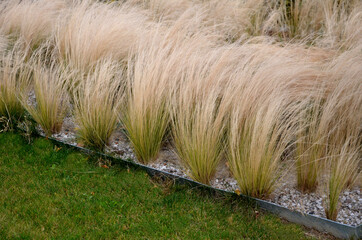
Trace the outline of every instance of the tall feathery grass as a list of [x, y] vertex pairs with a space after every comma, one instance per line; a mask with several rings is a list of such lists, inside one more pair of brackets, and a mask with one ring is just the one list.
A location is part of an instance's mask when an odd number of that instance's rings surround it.
[[121, 120], [134, 149], [138, 160], [142, 163], [148, 163], [156, 159], [160, 150], [163, 141], [170, 121], [169, 110], [169, 101], [167, 97], [169, 93], [169, 77], [171, 73], [163, 61], [167, 60], [167, 50], [155, 43], [150, 46], [144, 45], [144, 48], [139, 50], [134, 59], [129, 61], [127, 75], [125, 97], [125, 104], [121, 113]]
[[20, 38], [24, 43], [25, 48], [35, 48], [41, 44], [41, 42], [51, 35], [58, 17], [61, 12], [67, 5], [67, 1], [63, 0], [53, 0], [55, 1], [39, 0], [35, 1], [29, 0], [15, 0], [13, 1], [2, 1], [0, 4], [0, 24], [3, 33], [16, 38]]
[[[288, 47], [271, 52], [267, 45], [262, 45], [249, 49], [248, 44], [240, 49], [242, 58], [237, 65], [237, 74], [231, 74], [232, 80], [228, 83], [227, 94], [231, 102], [230, 124], [228, 138], [228, 159], [231, 170], [238, 183], [242, 193], [256, 197], [266, 198], [273, 190], [278, 179], [283, 175], [281, 167], [283, 165], [281, 161], [285, 153], [292, 152], [300, 116], [301, 107], [306, 106], [305, 99], [313, 96], [313, 89], [320, 84], [319, 71], [315, 69], [311, 59], [306, 58], [303, 52], [290, 56], [292, 49]], [[269, 51], [269, 55], [264, 54]]]
[[[148, 163], [156, 159], [167, 133], [170, 122], [170, 103], [171, 95], [176, 83], [182, 79], [183, 67], [187, 62], [187, 58], [193, 51], [203, 51], [200, 49], [207, 49], [210, 44], [207, 37], [203, 37], [204, 35], [195, 33], [198, 26], [198, 17], [195, 17], [181, 22], [177, 22], [172, 26], [165, 29], [162, 24], [158, 25], [156, 29], [148, 33], [149, 39], [144, 38], [133, 51], [132, 57], [129, 59], [127, 69], [127, 82], [125, 94], [125, 104], [122, 110], [121, 116], [121, 120], [134, 149], [138, 160], [143, 163]], [[191, 31], [196, 34], [189, 39], [188, 35]]]
[[172, 134], [177, 154], [187, 170], [191, 178], [205, 184], [209, 184], [215, 173], [217, 167], [224, 156], [225, 136], [226, 123], [228, 111], [224, 104], [221, 104], [223, 96], [223, 86], [228, 68], [229, 61], [227, 61], [232, 52], [229, 50], [220, 49], [202, 56], [203, 60], [199, 60], [200, 56], [188, 58], [190, 65], [185, 71], [183, 76], [184, 80], [179, 84], [173, 97], [174, 99], [171, 106], [172, 118]]
[[[66, 90], [66, 82], [69, 74], [58, 66], [53, 62], [50, 66], [46, 66], [36, 61], [31, 64], [32, 72], [32, 84], [24, 94], [22, 94], [21, 99], [22, 105], [35, 121], [40, 125], [47, 136], [59, 132], [62, 126], [63, 121], [69, 107], [67, 91]], [[30, 100], [32, 94], [35, 101]]]
[[10, 124], [12, 128], [17, 124], [17, 122], [21, 121], [24, 115], [24, 109], [19, 99], [20, 95], [25, 89], [31, 78], [31, 74], [29, 69], [25, 63], [24, 65], [24, 55], [17, 49], [15, 48], [10, 51], [2, 53], [2, 57], [0, 61], [1, 66], [0, 67], [0, 116], [5, 117]]
[[320, 128], [320, 119], [322, 110], [322, 106], [321, 100], [317, 98], [311, 101], [302, 107], [298, 125], [298, 130], [296, 134], [297, 139], [296, 144], [296, 163], [297, 187], [303, 192], [311, 192], [315, 191], [318, 185], [318, 180], [322, 172], [323, 160], [323, 153], [326, 146]]
[[359, 53], [361, 50], [362, 45], [358, 45], [342, 54], [327, 68], [333, 79], [337, 82], [336, 86], [327, 99], [325, 108], [321, 118], [321, 122], [324, 128], [324, 133], [327, 139], [326, 142], [328, 146], [326, 156], [326, 166], [329, 171], [328, 178], [328, 193], [326, 214], [329, 219], [336, 220], [338, 213], [338, 203], [339, 197], [344, 189], [353, 186], [361, 170], [361, 150], [362, 142], [361, 138], [362, 126], [362, 102], [361, 67], [362, 59]]
[[335, 148], [331, 148], [326, 159], [330, 171], [328, 176], [327, 189], [326, 209], [325, 210], [326, 216], [327, 218], [335, 221], [337, 219], [340, 206], [339, 205], [339, 199], [340, 195], [347, 187], [352, 185], [357, 178], [360, 173], [358, 169], [360, 163], [361, 143], [358, 139], [350, 138], [340, 147]]
[[54, 36], [61, 62], [83, 71], [89, 71], [99, 59], [110, 58], [121, 61], [126, 60], [130, 50], [138, 41], [141, 36], [146, 30], [146, 22], [145, 17], [140, 10], [132, 7], [115, 2], [106, 4], [98, 2], [87, 1], [76, 2], [61, 15], [61, 20], [57, 22], [54, 32]]
[[281, 175], [280, 169], [281, 165], [281, 158], [291, 139], [291, 135], [288, 130], [288, 125], [279, 119], [279, 116], [284, 114], [283, 112], [286, 107], [282, 100], [278, 101], [274, 100], [260, 108], [256, 111], [255, 115], [242, 116], [239, 109], [235, 109], [231, 116], [229, 139], [229, 144], [228, 159], [231, 170], [238, 183], [241, 193], [250, 196], [261, 198], [266, 198], [271, 194], [275, 187], [276, 182]]
[[98, 62], [95, 66], [94, 70], [89, 72], [85, 79], [81, 80], [77, 86], [74, 86], [73, 97], [74, 114], [77, 126], [77, 134], [82, 142], [87, 146], [90, 147], [103, 150], [108, 143], [110, 137], [115, 130], [117, 125], [120, 106], [122, 103], [122, 97], [124, 85], [124, 80], [122, 76], [122, 72], [119, 69], [119, 64], [108, 60], [104, 60]]

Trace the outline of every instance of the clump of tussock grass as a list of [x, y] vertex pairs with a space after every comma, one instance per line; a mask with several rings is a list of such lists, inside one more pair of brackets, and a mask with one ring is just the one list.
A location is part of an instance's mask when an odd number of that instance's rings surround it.
[[170, 94], [175, 83], [181, 79], [183, 67], [187, 61], [187, 57], [194, 51], [201, 51], [201, 49], [206, 49], [210, 45], [205, 37], [197, 34], [190, 39], [186, 35], [189, 28], [196, 19], [191, 19], [190, 21], [181, 26], [177, 24], [166, 31], [161, 27], [153, 31], [151, 41], [144, 39], [135, 50], [134, 56], [128, 63], [127, 83], [125, 101], [125, 105], [122, 111], [121, 120], [134, 149], [138, 160], [143, 163], [147, 163], [156, 159], [167, 130], [170, 120], [169, 105], [170, 107]]
[[[148, 66], [143, 66], [147, 69], [143, 69], [142, 64], [136, 60], [136, 62], [128, 64], [128, 69], [135, 69], [132, 71], [128, 70], [128, 79], [126, 93], [125, 105], [122, 111], [121, 121], [127, 133], [127, 135], [134, 149], [138, 160], [142, 163], [147, 163], [155, 160], [159, 152], [166, 133], [169, 122], [168, 102], [167, 95], [168, 94], [167, 83], [164, 78], [157, 78], [160, 77], [156, 68], [154, 74]], [[155, 78], [151, 76], [155, 74]]]
[[334, 148], [330, 149], [326, 158], [328, 165], [330, 171], [328, 177], [327, 188], [328, 196], [326, 200], [326, 207], [325, 212], [327, 218], [336, 221], [338, 215], [339, 207], [339, 197], [343, 190], [354, 183], [352, 182], [355, 181], [360, 173], [358, 169], [360, 164], [361, 143], [362, 142], [352, 138], [348, 138], [345, 142], [342, 147], [338, 148]]
[[130, 50], [138, 41], [140, 37], [144, 34], [146, 22], [145, 16], [138, 10], [127, 5], [114, 2], [106, 4], [98, 2], [85, 1], [75, 3], [61, 15], [62, 21], [58, 21], [55, 30], [55, 41], [61, 60], [65, 64], [86, 72], [94, 66], [98, 60], [105, 58], [110, 58], [121, 61], [126, 59]]
[[229, 69], [228, 67], [232, 53], [229, 49], [226, 50], [222, 49], [210, 52], [204, 56], [189, 57], [187, 62], [191, 65], [186, 68], [183, 73], [183, 80], [179, 84], [173, 96], [173, 100], [171, 108], [172, 118], [171, 124], [173, 140], [176, 149], [176, 153], [187, 170], [191, 178], [205, 184], [209, 184], [215, 173], [218, 165], [222, 159], [224, 152], [225, 129], [228, 111], [224, 104], [221, 104], [222, 99], [226, 73]]
[[342, 54], [333, 62], [327, 68], [331, 75], [332, 80], [337, 82], [336, 86], [326, 100], [325, 107], [321, 119], [321, 125], [323, 128], [323, 133], [326, 137], [326, 143], [327, 147], [325, 159], [326, 166], [329, 171], [328, 178], [328, 194], [326, 213], [327, 217], [333, 220], [337, 219], [338, 211], [338, 202], [340, 194], [345, 188], [352, 187], [360, 173], [361, 154], [361, 150], [362, 143], [361, 139], [362, 125], [362, 87], [360, 79], [362, 58], [359, 54], [362, 44]]
[[52, 1], [42, 0], [35, 1], [29, 0], [16, 0], [14, 1], [3, 1], [0, 5], [0, 23], [2, 31], [8, 35], [12, 35], [23, 40], [25, 47], [29, 47], [33, 48], [40, 45], [43, 40], [50, 36], [54, 28], [56, 20], [60, 13], [66, 6], [66, 1], [62, 0], [56, 0]]
[[139, 51], [135, 58], [128, 63], [127, 78], [125, 96], [125, 104], [121, 113], [121, 121], [127, 133], [127, 135], [134, 149], [138, 160], [143, 163], [147, 163], [155, 160], [160, 150], [163, 139], [164, 139], [169, 122], [168, 101], [167, 97], [169, 93], [168, 84], [169, 77], [166, 72], [163, 65], [167, 58], [164, 54], [163, 50], [154, 46]]
[[[63, 120], [67, 112], [69, 104], [68, 103], [68, 97], [66, 89], [66, 82], [69, 76], [67, 72], [62, 69], [54, 62], [49, 66], [45, 66], [37, 61], [36, 59], [32, 59], [32, 63], [30, 63], [32, 75], [32, 83], [26, 92], [22, 94], [20, 98], [23, 106], [30, 115], [42, 128], [47, 136], [59, 132], [62, 126]], [[29, 96], [34, 94], [36, 103], [29, 101]]]
[[228, 159], [231, 171], [238, 182], [241, 192], [255, 197], [266, 198], [273, 190], [278, 179], [282, 176], [281, 161], [286, 152], [291, 152], [296, 134], [301, 108], [307, 104], [301, 104], [305, 98], [312, 98], [318, 95], [314, 89], [324, 83], [325, 79], [320, 78], [321, 72], [310, 59], [299, 56], [287, 56], [293, 51], [288, 48], [278, 51], [270, 50], [268, 45], [251, 46], [245, 45], [240, 48], [241, 57], [234, 71], [230, 75], [230, 81], [227, 85], [226, 93], [230, 106], [230, 124], [228, 131]]
[[19, 99], [20, 94], [23, 92], [30, 79], [30, 71], [24, 63], [24, 56], [18, 49], [14, 48], [7, 52], [3, 52], [0, 62], [0, 116], [5, 117], [9, 121], [11, 129], [23, 118], [24, 114], [24, 109]]
[[100, 61], [95, 65], [94, 70], [90, 71], [85, 78], [80, 81], [73, 92], [73, 101], [74, 111], [77, 127], [77, 135], [86, 146], [103, 150], [108, 143], [110, 137], [115, 130], [118, 122], [118, 114], [122, 100], [122, 93], [124, 85], [122, 73], [119, 69], [119, 64], [108, 60]]
[[240, 109], [235, 108], [231, 116], [229, 135], [229, 144], [228, 159], [230, 168], [239, 185], [242, 194], [259, 198], [266, 198], [271, 194], [275, 187], [276, 182], [281, 176], [280, 166], [281, 164], [280, 160], [285, 150], [288, 146], [292, 138], [289, 125], [279, 119], [279, 116], [285, 115], [285, 111], [288, 107], [280, 100], [274, 100], [257, 109], [254, 115], [244, 116], [241, 115]]

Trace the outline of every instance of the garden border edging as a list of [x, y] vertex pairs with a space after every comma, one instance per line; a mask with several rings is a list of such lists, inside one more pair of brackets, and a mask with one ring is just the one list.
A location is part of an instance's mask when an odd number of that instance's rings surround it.
[[[208, 188], [207, 189], [224, 194], [228, 194], [237, 195], [245, 199], [249, 199], [255, 202], [260, 208], [277, 215], [293, 223], [301, 224], [306, 227], [315, 229], [322, 232], [326, 232], [336, 237], [344, 239], [362, 239], [362, 225], [356, 226], [352, 226], [340, 223], [324, 218], [291, 210], [287, 208], [274, 203], [240, 194], [240, 195], [233, 192], [215, 188], [195, 181], [160, 170], [135, 162], [114, 157], [103, 153], [67, 143], [51, 137], [46, 138], [55, 143], [70, 147], [70, 148], [79, 150], [86, 153], [101, 156], [110, 160], [114, 163], [119, 163], [123, 165], [130, 165], [141, 168], [147, 172], [151, 176], [159, 176], [174, 180], [176, 184], [185, 185]], [[40, 133], [39, 136], [44, 137]]]

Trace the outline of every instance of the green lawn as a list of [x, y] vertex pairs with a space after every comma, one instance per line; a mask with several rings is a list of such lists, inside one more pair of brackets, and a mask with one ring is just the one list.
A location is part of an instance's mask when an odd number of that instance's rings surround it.
[[203, 190], [162, 184], [149, 177], [144, 171], [113, 166], [108, 169], [99, 167], [95, 160], [73, 150], [63, 148], [59, 150], [52, 142], [42, 138], [36, 139], [30, 146], [19, 134], [9, 133], [0, 133], [0, 239], [165, 239], [305, 239], [306, 236], [301, 226], [283, 223], [278, 217], [264, 213], [257, 214], [255, 207], [238, 199], [213, 196]]

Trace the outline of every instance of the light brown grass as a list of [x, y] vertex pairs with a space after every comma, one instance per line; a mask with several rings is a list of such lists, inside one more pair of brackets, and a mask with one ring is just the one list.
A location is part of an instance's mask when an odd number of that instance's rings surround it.
[[138, 41], [140, 37], [144, 34], [146, 21], [140, 10], [138, 10], [127, 5], [122, 5], [115, 2], [107, 4], [88, 1], [84, 1], [75, 4], [61, 15], [62, 20], [57, 22], [55, 30], [55, 39], [57, 47], [60, 53], [61, 60], [67, 65], [85, 72], [92, 68], [97, 61], [106, 58], [110, 58], [121, 61], [126, 59], [130, 50]]
[[86, 146], [102, 150], [107, 145], [112, 134], [115, 130], [117, 125], [120, 106], [122, 103], [122, 93], [124, 86], [124, 81], [118, 64], [109, 60], [104, 60], [98, 62], [95, 66], [94, 71], [90, 71], [84, 79], [79, 81], [78, 85], [74, 86], [73, 97], [74, 105], [74, 114], [77, 126], [77, 134], [80, 139]]

